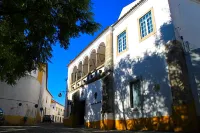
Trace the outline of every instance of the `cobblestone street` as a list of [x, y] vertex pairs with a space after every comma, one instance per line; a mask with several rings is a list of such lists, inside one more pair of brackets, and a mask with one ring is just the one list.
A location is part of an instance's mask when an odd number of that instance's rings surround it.
[[[33, 126], [4, 126], [0, 127], [0, 133], [104, 133], [108, 132], [121, 133], [143, 133], [145, 132], [141, 132], [125, 131], [113, 131], [115, 130], [109, 131], [105, 131], [93, 129], [81, 128], [69, 128], [65, 127], [61, 124], [39, 124], [41, 125]], [[159, 133], [157, 132], [146, 132], [149, 133]], [[163, 131], [162, 133], [164, 133]]]

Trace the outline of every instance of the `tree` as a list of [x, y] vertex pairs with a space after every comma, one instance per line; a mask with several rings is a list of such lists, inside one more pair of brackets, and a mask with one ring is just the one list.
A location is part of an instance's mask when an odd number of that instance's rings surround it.
[[100, 26], [101, 25], [94, 21], [93, 16], [91, 9], [92, 5], [91, 0], [0, 0], [0, 81], [3, 81], [9, 84], [13, 84], [16, 83], [16, 80], [24, 76], [28, 73], [39, 68], [41, 63], [45, 63], [49, 61], [52, 56], [52, 46], [59, 43], [62, 48], [67, 49], [69, 45], [70, 38], [75, 38], [80, 36], [80, 34], [92, 34], [99, 29]]

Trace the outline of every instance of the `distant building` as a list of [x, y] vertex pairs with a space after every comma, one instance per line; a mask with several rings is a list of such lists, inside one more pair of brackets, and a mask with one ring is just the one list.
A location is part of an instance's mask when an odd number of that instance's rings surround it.
[[[27, 76], [18, 80], [16, 84], [17, 85], [12, 86], [5, 84], [7, 83], [0, 82], [0, 108], [4, 111], [6, 124], [17, 125], [29, 124], [34, 124], [41, 121], [44, 114], [49, 114], [50, 112], [50, 105], [52, 97], [50, 93], [47, 89], [47, 83], [48, 75], [47, 77], [48, 67], [47, 64], [43, 65], [43, 70], [39, 71], [40, 70], [34, 71], [30, 74], [27, 74]], [[24, 120], [27, 119], [25, 123]]]
[[51, 116], [54, 122], [57, 123], [63, 123], [64, 115], [64, 110], [65, 112], [64, 107], [64, 106], [54, 100], [51, 100]]
[[53, 97], [50, 92], [46, 89], [44, 91], [42, 102], [43, 111], [43, 115], [51, 115], [51, 101]]
[[116, 22], [107, 28], [88, 45], [68, 66], [68, 92], [66, 100], [66, 115], [64, 121], [65, 126], [75, 127], [81, 125], [92, 128], [125, 130], [157, 130], [168, 131], [172, 130], [177, 131], [197, 131], [200, 120], [200, 100], [199, 96], [200, 84], [200, 37], [200, 27], [199, 23], [200, 17], [200, 4], [199, 0], [136, 0], [129, 5], [123, 8], [119, 18]]

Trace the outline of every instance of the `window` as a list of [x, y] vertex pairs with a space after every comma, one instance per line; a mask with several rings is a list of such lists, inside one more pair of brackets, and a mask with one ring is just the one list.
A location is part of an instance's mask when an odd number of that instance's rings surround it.
[[139, 19], [140, 33], [141, 39], [145, 37], [151, 33], [153, 33], [154, 29], [153, 23], [152, 10], [150, 11], [143, 16]]
[[132, 108], [136, 108], [140, 107], [141, 100], [141, 96], [140, 89], [141, 91], [140, 87], [141, 85], [140, 84], [140, 80], [137, 80], [133, 82], [130, 84], [130, 100], [131, 106]]
[[118, 43], [118, 53], [120, 53], [125, 50], [126, 50], [127, 45], [126, 42], [126, 31], [122, 32], [122, 33], [118, 35], [117, 39]]

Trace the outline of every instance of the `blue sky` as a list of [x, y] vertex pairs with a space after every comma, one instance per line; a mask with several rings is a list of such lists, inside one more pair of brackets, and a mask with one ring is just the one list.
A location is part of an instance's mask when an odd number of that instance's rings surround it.
[[69, 64], [69, 61], [73, 59], [91, 42], [101, 31], [115, 22], [118, 18], [123, 7], [129, 4], [135, 0], [92, 0], [93, 4], [93, 8], [94, 16], [95, 21], [101, 24], [102, 25], [101, 29], [92, 36], [90, 35], [85, 35], [85, 34], [79, 37], [80, 38], [71, 39], [69, 48], [66, 50], [60, 48], [59, 44], [53, 48], [53, 58], [51, 59], [52, 63], [48, 63], [48, 69], [49, 67], [48, 76], [48, 88], [55, 100], [64, 105], [65, 103], [65, 95], [64, 93], [62, 97], [58, 97], [58, 93], [61, 91], [65, 91], [66, 89], [66, 83], [65, 79], [67, 78], [67, 64]]

